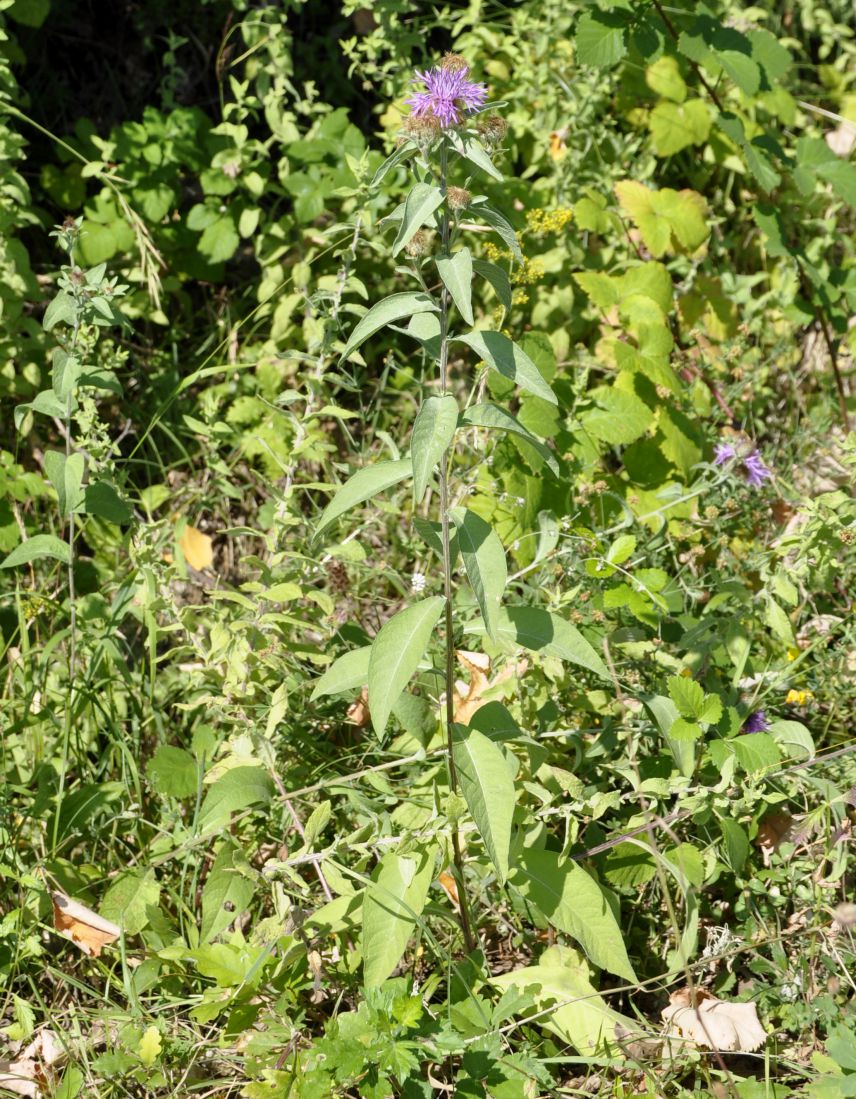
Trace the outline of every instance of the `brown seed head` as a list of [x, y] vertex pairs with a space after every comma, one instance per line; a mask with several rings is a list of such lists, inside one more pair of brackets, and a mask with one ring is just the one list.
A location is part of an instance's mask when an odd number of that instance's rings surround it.
[[459, 54], [448, 52], [441, 58], [440, 67], [444, 70], [454, 72], [465, 70], [469, 72], [469, 65], [465, 59]]
[[449, 187], [447, 190], [447, 196], [449, 208], [454, 211], [461, 210], [467, 208], [471, 200], [471, 194], [467, 189], [456, 187]]

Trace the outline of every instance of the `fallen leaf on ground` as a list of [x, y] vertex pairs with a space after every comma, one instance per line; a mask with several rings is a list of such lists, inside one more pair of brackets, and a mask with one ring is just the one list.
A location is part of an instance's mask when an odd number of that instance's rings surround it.
[[179, 539], [179, 545], [187, 563], [194, 569], [201, 571], [212, 566], [213, 562], [213, 545], [211, 537], [203, 533], [196, 528], [188, 524]]
[[53, 1066], [59, 1066], [66, 1058], [66, 1052], [53, 1031], [46, 1027], [38, 1029], [29, 1043], [14, 1061], [0, 1060], [0, 1089], [31, 1099], [38, 1099], [44, 1092], [52, 1090], [53, 1081], [45, 1071]]
[[438, 882], [454, 905], [458, 909], [460, 905], [457, 882], [453, 875], [447, 870], [443, 870], [438, 877]]
[[62, 935], [78, 945], [86, 954], [95, 957], [99, 956], [103, 946], [114, 942], [121, 933], [121, 929], [115, 924], [61, 892], [57, 891], [51, 894], [54, 914], [54, 926]]
[[509, 664], [492, 678], [488, 678], [491, 668], [490, 660], [485, 654], [463, 650], [456, 650], [456, 655], [459, 662], [469, 674], [469, 683], [456, 681], [453, 695], [454, 709], [454, 721], [459, 724], [468, 725], [476, 711], [488, 702], [488, 698], [483, 697], [488, 691], [515, 675], [522, 675], [528, 667], [528, 662], [523, 660], [516, 664]]
[[674, 992], [670, 998], [670, 1005], [662, 1011], [662, 1018], [668, 1025], [668, 1034], [691, 1043], [700, 1048], [707, 1048], [725, 1052], [730, 1051], [753, 1052], [766, 1042], [766, 1033], [760, 1023], [754, 1002], [738, 1003], [723, 1001], [702, 990], [696, 991], [693, 1007], [693, 995], [687, 987]]
[[366, 727], [371, 721], [371, 716], [368, 701], [368, 691], [366, 687], [363, 687], [360, 695], [348, 708], [346, 715], [346, 723], [362, 728]]

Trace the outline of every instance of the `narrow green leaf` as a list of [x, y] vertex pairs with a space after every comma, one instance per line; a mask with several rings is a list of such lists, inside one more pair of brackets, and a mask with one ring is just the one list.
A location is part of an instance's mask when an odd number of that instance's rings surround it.
[[473, 271], [487, 280], [493, 288], [502, 306], [507, 310], [511, 309], [512, 301], [512, 290], [510, 280], [507, 273], [497, 265], [485, 260], [473, 259]]
[[428, 222], [434, 213], [443, 204], [444, 196], [440, 189], [434, 185], [419, 182], [414, 185], [406, 198], [402, 220], [392, 248], [393, 257], [397, 255], [419, 229]]
[[342, 485], [328, 504], [320, 518], [315, 533], [316, 537], [337, 518], [376, 494], [385, 490], [400, 482], [412, 474], [412, 465], [409, 457], [395, 461], [377, 463], [357, 471]]
[[473, 262], [469, 248], [463, 247], [450, 256], [437, 256], [436, 265], [441, 278], [465, 322], [471, 326], [474, 322], [471, 299], [473, 274]]
[[553, 451], [526, 428], [510, 413], [501, 407], [488, 402], [484, 402], [472, 406], [462, 412], [460, 418], [460, 426], [472, 426], [512, 433], [524, 440], [534, 449], [554, 475], [558, 476], [559, 472], [558, 462]]
[[352, 332], [340, 357], [340, 361], [345, 359], [351, 354], [367, 339], [385, 326], [420, 313], [437, 312], [439, 307], [431, 297], [423, 293], [406, 292], [391, 295], [374, 305], [361, 319]]
[[395, 615], [382, 626], [372, 643], [368, 677], [368, 696], [373, 726], [378, 736], [383, 735], [393, 706], [414, 673], [426, 651], [434, 628], [443, 610], [444, 598], [436, 596], [418, 602]]
[[70, 552], [68, 544], [53, 536], [44, 534], [35, 536], [15, 547], [0, 564], [0, 568], [9, 568], [28, 563], [43, 558], [54, 558], [66, 564], [70, 563]]
[[554, 404], [558, 403], [552, 390], [527, 354], [517, 345], [501, 333], [492, 331], [474, 330], [461, 336], [455, 337], [457, 341], [468, 345], [493, 369], [525, 390]]
[[516, 232], [504, 215], [485, 202], [479, 202], [474, 200], [467, 211], [473, 216], [479, 218], [495, 230], [511, 252], [515, 260], [522, 264], [523, 258]]
[[452, 130], [450, 134], [452, 142], [459, 154], [497, 181], [503, 181], [503, 175], [495, 166], [489, 154], [482, 144], [471, 135], [463, 136]]
[[576, 939], [594, 964], [635, 983], [636, 977], [629, 959], [619, 925], [602, 888], [586, 871], [571, 860], [562, 861], [558, 852], [528, 848], [522, 853], [518, 867], [512, 873], [511, 881], [529, 901], [537, 907], [554, 927]]
[[417, 150], [416, 144], [408, 140], [401, 145], [379, 166], [372, 179], [370, 185], [370, 189], [377, 188], [391, 169], [410, 158]]
[[83, 498], [82, 483], [85, 466], [83, 454], [78, 453], [66, 454], [60, 451], [49, 450], [44, 453], [44, 469], [57, 494], [60, 513], [65, 518], [77, 509]]
[[453, 748], [453, 757], [462, 793], [490, 858], [496, 870], [500, 884], [504, 884], [508, 876], [512, 821], [516, 799], [515, 785], [503, 750], [490, 739], [475, 729], [463, 730], [457, 728]]
[[468, 578], [479, 606], [489, 636], [494, 640], [498, 629], [502, 598], [507, 582], [507, 563], [502, 542], [487, 522], [475, 513], [464, 508], [449, 509], [449, 516], [457, 527], [458, 541]]
[[377, 987], [391, 975], [403, 955], [416, 923], [423, 910], [434, 871], [434, 852], [412, 852], [404, 855], [390, 850], [381, 860], [364, 895], [362, 915], [363, 919], [362, 950], [364, 963], [364, 983], [367, 988]]
[[341, 693], [367, 684], [371, 646], [369, 645], [346, 653], [333, 662], [317, 683], [310, 697], [311, 702], [324, 695]]
[[456, 399], [450, 395], [427, 397], [420, 408], [413, 426], [411, 445], [414, 503], [419, 504], [423, 498], [429, 480], [437, 464], [445, 453], [451, 442], [457, 425], [458, 407]]
[[[537, 651], [586, 668], [606, 680], [610, 680], [609, 670], [595, 650], [576, 628], [557, 615], [540, 608], [524, 606], [510, 606], [501, 609], [497, 636], [508, 643], [520, 645], [533, 651]], [[468, 628], [467, 632], [474, 633], [484, 632], [480, 623]]]

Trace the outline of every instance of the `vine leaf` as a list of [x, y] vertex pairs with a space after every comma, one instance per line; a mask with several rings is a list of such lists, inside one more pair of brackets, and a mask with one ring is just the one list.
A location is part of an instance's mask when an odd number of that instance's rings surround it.
[[372, 644], [368, 672], [368, 698], [374, 730], [379, 737], [383, 735], [393, 706], [416, 670], [428, 646], [432, 632], [443, 610], [444, 598], [436, 596], [418, 602], [396, 614], [381, 627]]

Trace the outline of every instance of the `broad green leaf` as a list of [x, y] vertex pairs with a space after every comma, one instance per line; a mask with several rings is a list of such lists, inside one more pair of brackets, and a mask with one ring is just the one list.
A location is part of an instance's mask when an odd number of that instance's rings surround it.
[[724, 842], [724, 851], [728, 865], [737, 875], [741, 872], [749, 853], [749, 841], [746, 832], [738, 822], [730, 819], [721, 819], [720, 824]]
[[438, 312], [438, 306], [432, 297], [420, 292], [405, 292], [391, 295], [372, 306], [354, 328], [340, 357], [340, 361], [346, 359], [367, 339], [385, 326], [410, 317], [419, 313]]
[[495, 638], [498, 626], [502, 598], [507, 582], [507, 566], [504, 548], [500, 539], [487, 522], [475, 513], [464, 508], [451, 508], [449, 514], [457, 529], [458, 543], [463, 559], [468, 579], [475, 595], [489, 636]]
[[43, 558], [54, 558], [66, 564], [70, 562], [70, 552], [68, 544], [53, 536], [43, 534], [34, 536], [16, 547], [0, 564], [0, 568], [9, 568], [28, 563]]
[[51, 330], [57, 323], [64, 323], [70, 326], [74, 324], [76, 313], [75, 301], [67, 291], [61, 290], [48, 305], [45, 311], [42, 322], [43, 328], [47, 331]]
[[694, 720], [698, 718], [702, 711], [704, 704], [704, 691], [702, 686], [689, 677], [674, 675], [669, 677], [668, 686], [669, 694], [678, 711], [683, 717]]
[[149, 906], [157, 906], [160, 894], [160, 888], [156, 880], [153, 869], [135, 869], [122, 874], [110, 887], [104, 895], [99, 911], [100, 915], [122, 927], [127, 934], [136, 934], [145, 928], [149, 921], [147, 910]]
[[577, 59], [580, 64], [604, 68], [614, 67], [626, 54], [627, 50], [625, 37], [627, 28], [626, 16], [616, 11], [604, 11], [596, 9], [584, 13], [579, 20], [574, 40]]
[[494, 179], [501, 182], [503, 178], [502, 174], [495, 166], [489, 154], [482, 144], [473, 135], [461, 135], [452, 129], [449, 133], [454, 146], [461, 156], [468, 160]]
[[677, 58], [665, 54], [647, 68], [645, 75], [646, 84], [658, 95], [675, 103], [682, 103], [686, 99], [687, 91], [687, 86], [681, 74]]
[[211, 263], [218, 263], [227, 261], [233, 256], [240, 243], [240, 237], [232, 216], [228, 214], [219, 217], [204, 229], [197, 244], [198, 251], [209, 259]]
[[367, 684], [371, 646], [369, 645], [346, 653], [333, 662], [317, 683], [310, 697], [311, 702], [324, 695], [342, 693]]
[[497, 430], [513, 434], [526, 441], [537, 453], [551, 471], [558, 477], [559, 466], [553, 451], [538, 439], [511, 414], [501, 407], [488, 402], [484, 402], [469, 407], [460, 414], [460, 427], [469, 426], [480, 427], [491, 430]]
[[78, 451], [67, 456], [63, 451], [49, 450], [44, 453], [44, 468], [49, 480], [57, 493], [60, 514], [65, 518], [78, 508], [83, 499], [82, 483], [85, 467], [84, 457]]
[[706, 104], [700, 99], [692, 99], [683, 103], [661, 102], [651, 112], [648, 122], [657, 155], [663, 157], [672, 155], [689, 146], [703, 144], [708, 138], [711, 122], [710, 116]]
[[87, 514], [102, 518], [116, 525], [122, 525], [130, 522], [133, 517], [133, 511], [129, 503], [123, 499], [112, 485], [105, 481], [95, 481], [86, 486], [84, 493], [84, 509]]
[[316, 537], [338, 517], [350, 511], [357, 505], [400, 482], [412, 474], [412, 464], [409, 457], [395, 461], [377, 463], [357, 471], [338, 490], [326, 507], [319, 520], [315, 533]]
[[534, 904], [553, 926], [576, 939], [594, 964], [634, 983], [636, 979], [619, 926], [604, 892], [596, 880], [572, 860], [562, 861], [559, 852], [527, 848], [522, 852], [517, 866], [511, 875], [511, 881], [530, 903]]
[[677, 721], [680, 720], [678, 711], [671, 699], [664, 696], [659, 695], [646, 698], [645, 705], [661, 732], [674, 758], [680, 773], [685, 777], [691, 777], [695, 768], [695, 761], [696, 749], [692, 740], [680, 740], [671, 736], [671, 731]]
[[506, 271], [495, 264], [485, 260], [473, 259], [472, 263], [474, 272], [484, 278], [490, 283], [503, 307], [508, 310], [512, 307], [512, 290], [510, 280]]
[[246, 910], [253, 896], [255, 872], [248, 862], [241, 848], [228, 840], [218, 854], [211, 867], [203, 888], [201, 901], [202, 913], [200, 936], [201, 942], [209, 942], [223, 931]]
[[621, 207], [638, 227], [647, 248], [657, 259], [670, 250], [693, 252], [703, 244], [709, 234], [706, 203], [702, 196], [693, 190], [685, 189], [679, 192], [668, 188], [653, 190], [641, 182], [630, 180], [617, 182], [614, 189]]
[[434, 213], [443, 204], [444, 196], [440, 189], [433, 185], [417, 181], [412, 188], [405, 201], [403, 217], [392, 249], [393, 257], [397, 255], [419, 229], [429, 221]]
[[362, 914], [363, 924], [362, 947], [364, 967], [364, 983], [367, 988], [377, 987], [390, 976], [402, 958], [418, 918], [423, 910], [434, 871], [434, 857], [432, 851], [412, 852], [405, 855], [390, 850], [381, 860], [365, 891]]
[[519, 242], [515, 231], [504, 215], [485, 202], [478, 202], [474, 200], [468, 211], [472, 215], [479, 218], [494, 229], [509, 249], [517, 263], [523, 263], [523, 257]]
[[146, 772], [154, 788], [158, 793], [179, 798], [191, 797], [197, 793], [198, 785], [198, 766], [194, 757], [181, 747], [161, 745], [156, 751], [146, 767]]
[[414, 503], [419, 504], [422, 500], [430, 478], [438, 463], [446, 452], [453, 438], [458, 418], [458, 403], [452, 395], [426, 397], [414, 421], [411, 443]]
[[55, 348], [52, 357], [52, 384], [54, 393], [58, 401], [64, 402], [73, 391], [82, 370], [82, 365], [78, 359], [61, 348]]
[[736, 756], [743, 769], [749, 774], [766, 771], [778, 765], [781, 759], [781, 754], [773, 737], [766, 733], [751, 733], [738, 736], [726, 741], [727, 746]]
[[618, 389], [614, 385], [597, 387], [590, 394], [600, 408], [581, 413], [580, 422], [586, 431], [609, 445], [625, 445], [631, 443], [645, 434], [654, 422], [654, 413], [637, 395]]
[[447, 289], [465, 322], [471, 326], [474, 322], [471, 299], [473, 272], [472, 257], [469, 248], [463, 247], [450, 256], [444, 255], [436, 257], [436, 264], [440, 277]]
[[512, 822], [516, 798], [516, 788], [503, 750], [490, 739], [475, 729], [463, 730], [458, 727], [455, 732], [453, 755], [460, 788], [498, 877], [500, 884], [504, 884], [508, 875]]
[[418, 602], [395, 615], [382, 626], [372, 643], [369, 663], [368, 686], [368, 697], [373, 726], [378, 736], [383, 735], [393, 706], [416, 670], [428, 647], [434, 627], [439, 619], [444, 607], [444, 597], [436, 596]]
[[[561, 660], [584, 667], [606, 680], [611, 680], [608, 668], [594, 649], [576, 628], [559, 616], [540, 608], [524, 606], [510, 606], [501, 609], [497, 636], [505, 642], [556, 657]], [[480, 633], [485, 631], [480, 622], [468, 628], [468, 633]]]
[[68, 412], [73, 413], [78, 409], [77, 401], [73, 396], [65, 401], [60, 401], [52, 389], [44, 390], [37, 394], [31, 402], [19, 404], [14, 409], [14, 421], [16, 429], [20, 430], [25, 416], [31, 411], [64, 420]]
[[527, 354], [515, 343], [499, 332], [474, 330], [461, 336], [455, 337], [457, 341], [468, 345], [492, 368], [505, 378], [514, 382], [521, 388], [554, 404], [558, 403], [552, 390]]
[[805, 760], [813, 758], [815, 754], [815, 746], [811, 734], [803, 723], [791, 720], [780, 720], [771, 723], [768, 730], [769, 734], [788, 758]]
[[536, 1009], [542, 1013], [535, 1022], [575, 1048], [585, 1057], [602, 1052], [604, 1043], [613, 1043], [638, 1029], [637, 1024], [611, 1009], [591, 983], [589, 967], [579, 952], [567, 946], [556, 945], [545, 951], [535, 965], [503, 973], [492, 978], [490, 983], [501, 990], [515, 988], [534, 997]]
[[240, 811], [254, 805], [270, 803], [273, 791], [273, 784], [266, 770], [258, 766], [242, 766], [229, 769], [210, 786], [200, 808], [198, 824], [200, 832], [222, 827], [228, 824], [232, 812]]

